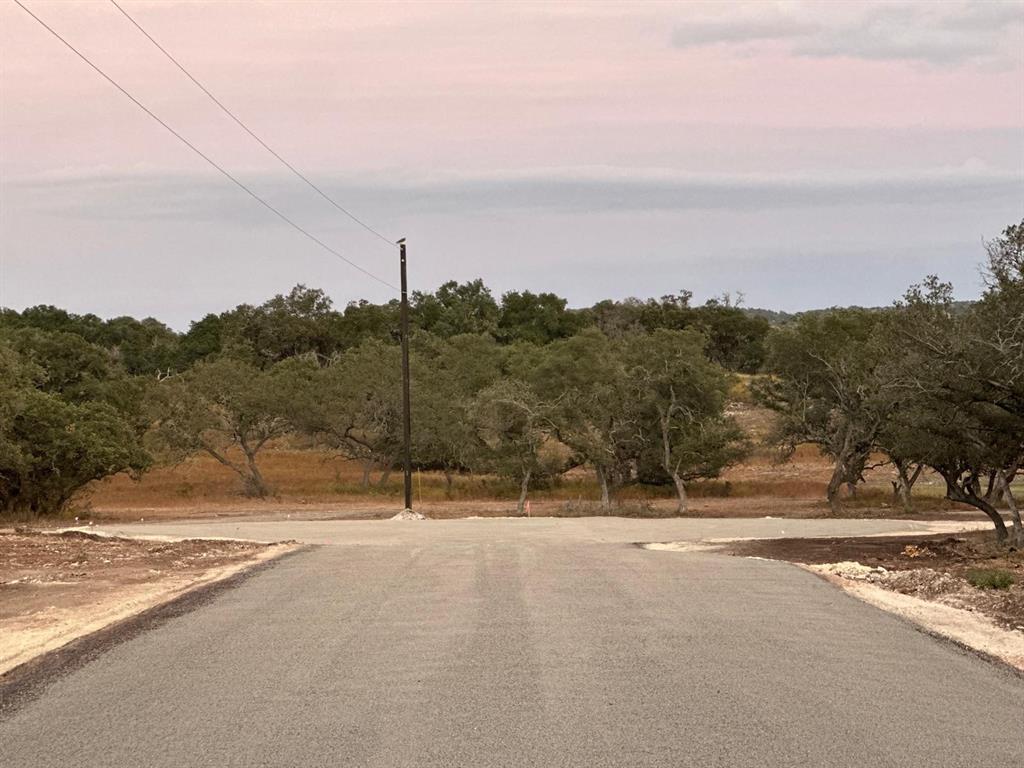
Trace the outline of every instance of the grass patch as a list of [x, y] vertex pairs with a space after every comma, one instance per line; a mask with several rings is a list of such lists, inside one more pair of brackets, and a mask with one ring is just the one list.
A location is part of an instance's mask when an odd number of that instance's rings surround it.
[[997, 569], [978, 569], [969, 571], [966, 575], [968, 582], [978, 589], [993, 589], [1000, 590], [1007, 589], [1014, 584], [1015, 580], [1013, 575], [1008, 571]]

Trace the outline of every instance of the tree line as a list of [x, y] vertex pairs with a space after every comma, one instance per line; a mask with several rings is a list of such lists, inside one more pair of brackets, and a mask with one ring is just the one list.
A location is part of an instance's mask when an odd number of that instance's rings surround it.
[[[274, 439], [297, 432], [363, 465], [365, 486], [375, 471], [385, 480], [398, 460], [401, 421], [397, 303], [356, 302], [337, 312], [324, 292], [299, 285], [287, 295], [202, 318], [180, 335], [154, 319], [117, 318], [107, 321], [46, 306], [0, 312], [0, 510], [43, 515], [62, 509], [88, 482], [123, 471], [139, 475], [156, 463], [204, 453], [238, 474], [244, 493], [260, 497], [271, 491], [259, 468], [259, 453]], [[493, 473], [516, 480], [522, 508], [530, 486], [581, 465], [593, 468], [602, 490], [602, 504], [609, 506], [615, 488], [629, 482], [672, 482], [684, 510], [687, 481], [716, 475], [745, 450], [741, 432], [723, 413], [732, 370], [755, 370], [763, 361], [768, 324], [722, 299], [691, 308], [688, 292], [653, 300], [604, 301], [586, 310], [568, 310], [566, 300], [550, 293], [508, 292], [498, 302], [479, 279], [413, 295], [414, 465], [440, 471], [449, 479], [466, 471]]]
[[[224, 355], [243, 358], [262, 368], [300, 354], [314, 354], [324, 360], [371, 340], [395, 343], [400, 305], [396, 299], [381, 305], [359, 300], [338, 311], [324, 291], [299, 285], [287, 294], [277, 296], [258, 306], [244, 304], [226, 312], [209, 314], [192, 324], [187, 332], [179, 334], [157, 320], [120, 317], [105, 321], [92, 314], [79, 315], [51, 306], [32, 307], [20, 312], [0, 308], [0, 329], [33, 328], [44, 331], [72, 333], [111, 352], [128, 374], [141, 375], [182, 372], [203, 359]], [[571, 309], [566, 299], [547, 292], [508, 291], [497, 300], [481, 279], [463, 283], [447, 282], [433, 292], [412, 292], [410, 321], [413, 328], [444, 339], [467, 334], [489, 336], [502, 346], [523, 343], [542, 345], [570, 337], [587, 328], [596, 328], [612, 338], [640, 331], [695, 329], [705, 335], [707, 356], [730, 370], [753, 373], [762, 367], [770, 324], [758, 311], [736, 306], [729, 294], [692, 307], [692, 293], [685, 291], [655, 299], [604, 300], [589, 308]]]
[[[725, 407], [736, 373], [753, 373], [757, 399], [779, 414], [775, 443], [786, 450], [812, 443], [835, 463], [827, 498], [838, 512], [843, 487], [855, 487], [873, 461], [891, 462], [896, 472], [896, 492], [909, 506], [914, 483], [926, 467], [943, 476], [950, 500], [973, 505], [990, 516], [1000, 538], [1007, 536], [996, 502], [1009, 504], [1016, 537], [1024, 541], [1010, 486], [1024, 455], [1024, 294], [1022, 222], [987, 245], [986, 291], [978, 303], [954, 303], [949, 286], [931, 277], [888, 309], [836, 309], [783, 317], [776, 325], [724, 298], [693, 307], [688, 292], [653, 300], [607, 301], [576, 311], [552, 293], [508, 292], [497, 301], [480, 280], [413, 295], [413, 463], [451, 478], [463, 471], [494, 473], [516, 481], [522, 507], [531, 486], [578, 466], [593, 472], [606, 507], [619, 487], [633, 482], [670, 485], [685, 511], [687, 483], [716, 476], [751, 448]], [[298, 286], [287, 295], [202, 318], [180, 335], [153, 319], [101, 319], [44, 306], [0, 313], [0, 510], [46, 514], [61, 509], [88, 482], [119, 472], [142, 473], [154, 463], [204, 453], [236, 473], [245, 492], [258, 497], [270, 491], [258, 465], [260, 452], [276, 438], [295, 432], [364, 465], [364, 485], [385, 477], [398, 462], [401, 425], [397, 304], [355, 303], [338, 312], [323, 292]]]
[[896, 493], [909, 510], [913, 486], [925, 468], [936, 472], [945, 483], [947, 499], [978, 508], [990, 518], [1000, 541], [1009, 535], [996, 505], [1003, 501], [1011, 513], [1014, 542], [1024, 545], [1024, 532], [1011, 484], [1024, 462], [1024, 222], [1020, 222], [986, 244], [985, 291], [980, 300], [966, 307], [953, 301], [951, 285], [932, 277], [910, 288], [899, 302], [885, 311], [839, 310], [802, 316], [771, 334], [765, 366], [769, 374], [760, 378], [756, 387], [760, 400], [780, 414], [777, 442], [790, 452], [799, 444], [814, 444], [835, 463], [827, 493], [833, 511], [840, 510], [842, 487], [856, 488], [869, 464], [880, 459], [894, 466]]

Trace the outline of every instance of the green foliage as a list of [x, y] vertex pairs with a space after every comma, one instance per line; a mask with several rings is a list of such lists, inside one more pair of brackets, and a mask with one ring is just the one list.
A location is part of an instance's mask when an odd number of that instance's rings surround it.
[[474, 461], [481, 447], [478, 437], [470, 418], [471, 403], [476, 394], [493, 384], [501, 376], [504, 354], [492, 337], [485, 335], [463, 335], [444, 340], [420, 335], [415, 338], [413, 353], [413, 369], [415, 373], [415, 396], [413, 400], [413, 455], [418, 468], [443, 470], [447, 479], [447, 491], [451, 493], [453, 473], [468, 469]]
[[147, 375], [170, 372], [179, 364], [180, 346], [179, 336], [164, 324], [152, 318], [147, 318], [141, 321], [128, 317], [119, 317], [106, 321], [103, 331], [94, 342], [112, 351], [115, 359], [121, 363], [129, 374], [138, 375]]
[[181, 337], [178, 362], [181, 369], [186, 369], [202, 359], [218, 355], [223, 351], [225, 321], [222, 315], [208, 314], [200, 320], [192, 322], [188, 331]]
[[748, 315], [739, 308], [715, 301], [710, 301], [702, 307], [697, 308], [693, 311], [695, 327], [703, 332], [707, 338], [706, 353], [711, 360], [730, 370], [745, 373], [757, 373], [764, 364], [766, 352], [765, 343], [770, 327], [768, 321], [760, 317]]
[[40, 305], [27, 308], [20, 313], [5, 310], [2, 317], [3, 325], [9, 328], [34, 328], [42, 331], [72, 333], [92, 342], [97, 342], [102, 333], [103, 321], [95, 315], [76, 315], [51, 305]]
[[677, 489], [680, 512], [685, 511], [687, 500], [684, 483], [695, 479], [716, 477], [723, 469], [741, 458], [746, 450], [742, 432], [734, 421], [724, 413], [730, 380], [726, 371], [706, 358], [703, 352], [705, 338], [694, 330], [674, 331], [661, 329], [653, 333], [636, 336], [624, 341], [624, 353], [629, 377], [641, 416], [639, 434], [640, 454], [639, 467], [658, 465], [664, 476], [670, 478]]
[[398, 458], [401, 441], [401, 368], [399, 347], [375, 340], [368, 340], [322, 364], [313, 357], [293, 363], [293, 375], [299, 374], [302, 378], [286, 407], [290, 422], [298, 429], [314, 436], [347, 458], [364, 461], [366, 469], [364, 484], [369, 483], [369, 473], [375, 466], [389, 471]]
[[485, 334], [494, 335], [497, 329], [499, 309], [490, 291], [479, 278], [465, 284], [449, 281], [440, 286], [435, 293], [414, 292], [412, 298], [412, 322], [416, 327], [442, 338], [468, 334], [476, 335]]
[[543, 450], [549, 438], [550, 404], [541, 400], [528, 384], [514, 379], [502, 379], [480, 391], [473, 400], [468, 410], [468, 417], [479, 439], [479, 446], [471, 460], [476, 468], [516, 480], [520, 483], [519, 512], [523, 513], [530, 482], [561, 470], [558, 454]]
[[582, 328], [586, 321], [585, 316], [567, 309], [567, 300], [552, 293], [539, 293], [511, 291], [503, 295], [498, 323], [497, 336], [504, 343], [526, 342], [536, 344], [546, 344], [558, 339], [569, 337]]
[[529, 368], [529, 379], [535, 391], [552, 404], [551, 419], [555, 437], [574, 451], [574, 462], [593, 466], [602, 489], [602, 504], [607, 507], [610, 503], [610, 486], [618, 486], [630, 478], [639, 427], [639, 414], [623, 356], [615, 345], [595, 327], [568, 339], [553, 343], [542, 352]]
[[765, 358], [765, 340], [770, 328], [769, 322], [764, 318], [733, 305], [728, 297], [710, 300], [700, 307], [690, 307], [692, 293], [683, 290], [677, 294], [644, 301], [629, 299], [620, 302], [601, 301], [588, 311], [588, 319], [597, 327], [614, 339], [630, 333], [644, 331], [649, 333], [659, 329], [680, 330], [690, 328], [701, 332], [706, 338], [705, 352], [711, 360], [730, 370], [746, 373], [755, 373], [761, 369]]
[[980, 589], [986, 589], [1003, 590], [1007, 589], [1015, 583], [1015, 579], [1012, 573], [1004, 570], [996, 569], [977, 569], [969, 571], [966, 575], [967, 581], [973, 586]]
[[342, 317], [332, 309], [332, 302], [322, 290], [297, 285], [289, 294], [276, 296], [257, 307], [242, 305], [221, 317], [221, 349], [227, 354], [248, 361], [261, 368], [266, 368], [287, 358], [310, 354], [326, 359], [343, 348]]
[[[265, 368], [291, 357], [313, 354], [325, 361], [368, 340], [397, 343], [399, 307], [395, 300], [379, 305], [364, 301], [353, 302], [338, 312], [324, 291], [297, 284], [289, 293], [277, 295], [259, 305], [243, 304], [225, 312], [206, 314], [180, 335], [151, 317], [140, 321], [127, 316], [105, 321], [94, 315], [76, 315], [52, 306], [33, 307], [20, 312], [0, 309], [0, 328], [34, 328], [41, 331], [71, 333], [104, 349], [131, 375], [164, 376], [183, 372], [197, 362], [226, 354]], [[569, 309], [566, 300], [550, 292], [510, 291], [498, 303], [481, 279], [465, 282], [448, 281], [433, 292], [413, 291], [410, 318], [413, 327], [445, 340], [460, 335], [490, 335], [503, 345], [530, 344], [542, 346], [595, 326], [611, 339], [636, 331], [694, 328], [707, 337], [706, 354], [727, 369], [751, 373], [761, 369], [768, 321], [725, 300], [712, 300], [700, 307], [691, 307], [689, 291], [650, 300], [603, 301], [587, 309]]]
[[0, 328], [17, 329], [32, 329], [45, 333], [73, 334], [85, 342], [104, 348], [130, 374], [151, 374], [168, 370], [177, 363], [179, 338], [171, 329], [151, 317], [141, 321], [128, 317], [121, 317], [104, 321], [94, 315], [79, 316], [51, 306], [38, 306], [26, 309], [21, 314], [6, 309], [0, 315]]
[[345, 349], [355, 347], [367, 340], [389, 341], [398, 342], [400, 308], [397, 299], [382, 305], [378, 305], [362, 300], [348, 304], [343, 314], [342, 332]]
[[150, 465], [150, 458], [141, 445], [141, 390], [109, 358], [109, 354], [73, 333], [23, 328], [0, 335], [0, 509], [4, 514], [43, 515], [59, 513], [88, 483], [121, 472], [141, 473]]

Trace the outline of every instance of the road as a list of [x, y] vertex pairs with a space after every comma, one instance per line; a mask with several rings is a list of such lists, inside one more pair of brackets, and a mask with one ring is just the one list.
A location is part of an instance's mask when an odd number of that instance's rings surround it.
[[5, 768], [59, 766], [727, 766], [1019, 766], [1024, 764], [1024, 680], [864, 604], [792, 565], [714, 555], [643, 550], [632, 542], [745, 536], [877, 533], [914, 526], [880, 521], [684, 520], [591, 520], [219, 523], [118, 526], [132, 532], [298, 539], [318, 544], [252, 577], [194, 610], [126, 641], [51, 684], [0, 723], [0, 750]]

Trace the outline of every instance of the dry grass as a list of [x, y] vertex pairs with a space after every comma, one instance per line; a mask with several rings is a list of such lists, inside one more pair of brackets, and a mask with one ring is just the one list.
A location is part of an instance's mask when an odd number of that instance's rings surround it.
[[[358, 516], [381, 516], [401, 501], [401, 472], [392, 473], [387, 483], [380, 485], [380, 473], [374, 473], [371, 488], [361, 486], [362, 465], [294, 441], [283, 441], [261, 454], [260, 465], [275, 497], [261, 502], [242, 498], [238, 476], [208, 457], [197, 456], [177, 466], [156, 468], [137, 482], [123, 475], [96, 483], [80, 498], [71, 514], [101, 517], [191, 515], [213, 512], [238, 514], [248, 510], [278, 511], [297, 508], [331, 510], [343, 507]], [[812, 446], [801, 447], [786, 463], [778, 463], [776, 453], [762, 445], [772, 426], [772, 413], [740, 401], [730, 407], [755, 444], [761, 444], [744, 463], [727, 470], [720, 479], [690, 483], [688, 487], [696, 514], [779, 514], [820, 515], [825, 513], [825, 491], [831, 468]], [[516, 483], [492, 476], [458, 475], [449, 493], [442, 473], [417, 472], [414, 477], [415, 500], [441, 512], [447, 506], [461, 514], [509, 514], [518, 495]], [[576, 469], [559, 478], [534, 485], [529, 496], [537, 514], [569, 515], [595, 512], [601, 494], [591, 472]], [[900, 513], [892, 498], [890, 468], [870, 470], [856, 497], [846, 500], [850, 513], [858, 516]], [[631, 486], [617, 490], [618, 514], [669, 515], [674, 508], [672, 487]], [[924, 512], [959, 509], [943, 499], [943, 486], [926, 473], [915, 488], [916, 508]]]
[[[156, 468], [138, 482], [122, 475], [95, 484], [77, 503], [75, 514], [111, 515], [121, 510], [151, 511], [253, 506], [262, 504], [242, 498], [238, 476], [208, 457], [196, 457], [176, 466]], [[392, 473], [386, 485], [380, 486], [380, 473], [374, 473], [371, 487], [361, 487], [362, 466], [322, 451], [281, 447], [265, 451], [260, 464], [275, 496], [263, 506], [351, 504], [392, 506], [402, 495], [401, 473]], [[829, 470], [827, 463], [810, 451], [800, 451], [790, 464], [776, 465], [757, 457], [726, 472], [721, 479], [690, 483], [688, 492], [694, 501], [774, 501], [776, 507], [792, 502], [812, 502], [822, 507]], [[519, 492], [514, 482], [493, 476], [457, 475], [449, 495], [442, 473], [418, 472], [413, 476], [416, 501], [440, 503], [501, 502], [512, 504]], [[566, 508], [568, 502], [590, 509], [601, 495], [591, 473], [579, 470], [531, 489], [530, 499], [550, 513], [547, 502]], [[653, 503], [668, 510], [675, 496], [672, 487], [631, 486], [617, 490], [616, 500], [628, 510], [617, 514], [634, 514], [631, 508]], [[848, 505], [855, 509], [891, 508], [892, 502], [887, 476], [878, 472]], [[951, 508], [938, 489], [923, 481], [918, 495], [921, 509]], [[752, 504], [760, 509], [766, 504]]]

